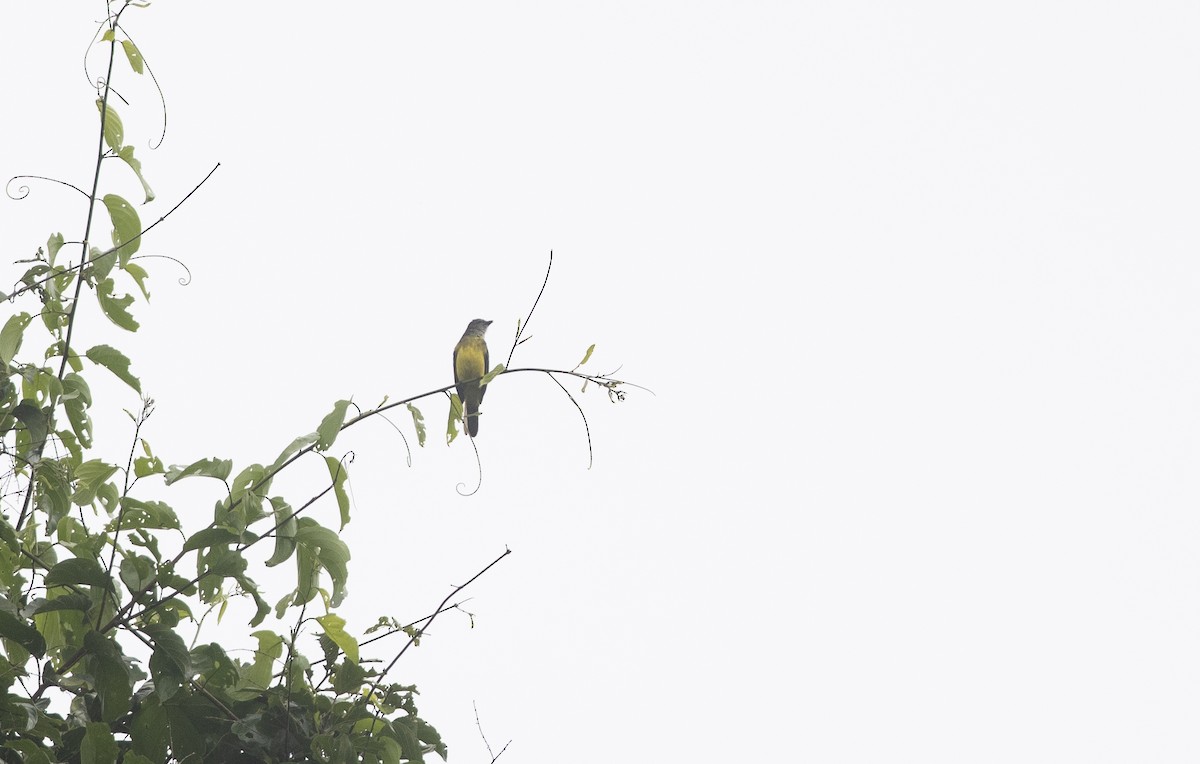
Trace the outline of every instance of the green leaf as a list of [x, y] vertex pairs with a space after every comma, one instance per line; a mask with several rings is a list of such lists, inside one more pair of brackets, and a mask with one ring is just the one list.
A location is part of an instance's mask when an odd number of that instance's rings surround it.
[[489, 371], [484, 375], [480, 381], [481, 386], [486, 385], [492, 381], [497, 376], [505, 371], [505, 368], [503, 364], [497, 364]]
[[146, 270], [139, 265], [131, 262], [125, 266], [124, 270], [132, 277], [142, 293], [145, 299], [149, 301], [150, 296], [145, 283], [149, 276]]
[[119, 751], [117, 744], [109, 725], [101, 722], [89, 722], [80, 747], [80, 764], [115, 764]]
[[270, 501], [274, 510], [276, 526], [275, 531], [275, 549], [269, 560], [265, 563], [267, 567], [273, 567], [289, 559], [294, 552], [296, 546], [294, 537], [297, 526], [297, 521], [292, 508], [285, 500], [279, 497], [271, 497]]
[[92, 437], [93, 427], [88, 411], [92, 403], [92, 397], [90, 389], [83, 377], [76, 373], [70, 371], [63, 379], [63, 387], [64, 391], [62, 399], [72, 431], [84, 448], [90, 448], [92, 444]]
[[114, 297], [115, 282], [109, 277], [98, 283], [96, 287], [96, 296], [104, 315], [117, 326], [131, 332], [136, 332], [140, 326], [128, 310], [129, 306], [134, 302], [134, 297], [127, 294], [121, 297]]
[[[121, 530], [142, 529], [180, 529], [180, 523], [172, 507], [162, 502], [138, 500], [127, 496], [119, 501], [123, 511], [121, 518]], [[106, 530], [111, 532], [116, 530], [116, 519], [107, 526]]]
[[[159, 697], [155, 694], [150, 694], [136, 711], [131, 726], [130, 736], [134, 751], [151, 761], [160, 762], [165, 761], [170, 731], [167, 712], [161, 705]], [[128, 752], [124, 761], [130, 762]]]
[[46, 644], [42, 635], [34, 625], [14, 614], [0, 610], [0, 637], [15, 642], [34, 657], [40, 658], [45, 655]]
[[95, 688], [100, 700], [102, 721], [113, 722], [128, 712], [131, 706], [132, 694], [131, 678], [128, 667], [118, 645], [113, 639], [105, 637], [94, 631], [88, 631], [84, 636], [84, 648], [88, 654], [87, 665], [95, 682]]
[[21, 312], [10, 317], [0, 332], [0, 359], [6, 367], [11, 364], [22, 343], [23, 333], [33, 317], [28, 312]]
[[134, 460], [134, 473], [136, 477], [140, 478], [155, 474], [163, 474], [165, 471], [164, 465], [158, 457], [139, 457]]
[[419, 446], [424, 446], [426, 441], [426, 429], [423, 414], [415, 407], [410, 403], [406, 405], [412, 416], [415, 429], [417, 434]]
[[119, 577], [131, 594], [137, 594], [147, 587], [155, 578], [155, 569], [153, 561], [143, 555], [127, 554], [122, 558], [119, 567]]
[[48, 238], [47, 245], [47, 253], [48, 263], [52, 265], [54, 264], [57, 254], [66, 241], [61, 233], [55, 233]]
[[116, 153], [134, 172], [142, 186], [145, 197], [144, 203], [149, 203], [155, 199], [155, 194], [143, 175], [140, 161], [134, 157], [134, 150], [132, 146], [124, 146]]
[[[357, 693], [362, 687], [366, 678], [366, 671], [355, 662], [347, 660], [338, 664], [333, 679], [334, 691], [340, 694], [346, 694]], [[373, 716], [359, 721], [373, 721]]]
[[139, 217], [134, 207], [127, 201], [118, 195], [108, 194], [102, 198], [113, 222], [112, 239], [114, 247], [119, 247], [118, 257], [121, 268], [125, 268], [131, 255], [135, 253], [140, 247], [142, 227]]
[[157, 693], [163, 701], [169, 700], [191, 676], [192, 672], [191, 656], [182, 638], [170, 627], [159, 624], [152, 624], [144, 630], [154, 643], [153, 652], [149, 662], [149, 666]]
[[100, 460], [94, 459], [83, 463], [75, 469], [76, 489], [71, 501], [79, 506], [88, 506], [95, 502], [98, 493], [101, 487], [117, 470], [116, 466], [107, 464]]
[[446, 430], [446, 441], [448, 445], [454, 441], [459, 435], [458, 424], [463, 420], [463, 408], [461, 400], [456, 393], [451, 393], [450, 398], [450, 408]]
[[333, 410], [324, 417], [317, 430], [318, 438], [316, 448], [320, 451], [328, 450], [335, 440], [344, 422], [346, 411], [352, 401], [346, 400], [341, 400], [334, 404]]
[[[15, 760], [28, 764], [53, 764], [53, 760], [48, 756], [52, 749], [44, 748], [28, 738], [21, 738], [6, 741], [2, 747], [19, 753], [21, 757]], [[36, 713], [36, 708], [32, 706], [26, 706], [31, 709]]]
[[594, 343], [588, 347], [582, 360], [577, 364], [577, 368], [586, 364], [590, 358], [596, 346]]
[[233, 692], [235, 699], [249, 699], [258, 695], [269, 687], [275, 671], [275, 663], [282, 657], [285, 642], [281, 636], [268, 630], [261, 630], [252, 633], [259, 643], [254, 655], [253, 663], [242, 668], [238, 689]]
[[294, 455], [304, 449], [316, 443], [319, 438], [319, 433], [313, 432], [297, 438], [281, 453], [272, 466], [272, 470], [280, 468]]
[[46, 414], [33, 400], [25, 399], [13, 409], [11, 414], [24, 425], [29, 434], [30, 441], [28, 451], [32, 451], [33, 447], [44, 442], [47, 436], [47, 429], [48, 423]]
[[144, 64], [142, 56], [136, 46], [131, 40], [125, 39], [121, 43], [127, 58], [133, 71], [142, 75], [144, 68]]
[[165, 483], [169, 485], [184, 478], [194, 476], [203, 476], [215, 478], [224, 481], [229, 477], [232, 469], [232, 461], [213, 458], [209, 458], [198, 461], [186, 466], [180, 465], [173, 465], [166, 471]]
[[46, 514], [46, 528], [49, 533], [55, 533], [59, 523], [70, 511], [71, 505], [70, 498], [72, 491], [65, 466], [60, 461], [44, 459], [41, 464], [41, 468], [37, 471], [36, 496], [37, 509]]
[[91, 609], [93, 602], [88, 594], [72, 593], [63, 595], [47, 600], [43, 600], [34, 608], [33, 613], [38, 614], [62, 610], [76, 610], [86, 612]]
[[329, 574], [333, 583], [333, 589], [330, 601], [331, 606], [336, 607], [344, 597], [346, 592], [345, 586], [348, 578], [347, 564], [350, 558], [350, 549], [332, 530], [321, 526], [310, 518], [299, 518], [299, 527], [295, 538], [298, 546], [314, 555], [321, 565]]
[[106, 368], [121, 380], [125, 382], [137, 392], [141, 393], [140, 381], [129, 372], [130, 361], [119, 351], [109, 345], [96, 345], [85, 352], [86, 357], [93, 362]]
[[65, 560], [54, 565], [45, 576], [45, 583], [47, 587], [60, 585], [83, 584], [98, 586], [108, 589], [112, 592], [113, 587], [111, 579], [96, 559], [78, 557]]
[[194, 671], [200, 674], [203, 678], [203, 684], [214, 686], [223, 689], [234, 685], [240, 677], [240, 673], [236, 664], [219, 644], [210, 643], [195, 647], [190, 652]]
[[332, 613], [315, 618], [325, 634], [338, 646], [348, 659], [356, 664], [359, 662], [359, 648], [358, 641], [345, 631], [346, 620], [337, 615]]
[[103, 100], [97, 98], [96, 103], [98, 110], [103, 114], [104, 128], [104, 139], [106, 143], [112, 150], [117, 151], [123, 144], [123, 125], [119, 116], [111, 104], [105, 104]]
[[95, 283], [107, 278], [117, 264], [117, 258], [115, 250], [105, 252], [96, 247], [90, 247], [88, 262], [88, 273], [89, 283]]
[[240, 536], [223, 527], [211, 527], [199, 531], [188, 538], [182, 550], [184, 552], [212, 547], [218, 545], [237, 542]]
[[339, 529], [343, 529], [350, 522], [350, 503], [345, 486], [347, 478], [347, 472], [345, 466], [337, 459], [331, 456], [325, 456], [326, 461], [339, 507], [341, 525]]

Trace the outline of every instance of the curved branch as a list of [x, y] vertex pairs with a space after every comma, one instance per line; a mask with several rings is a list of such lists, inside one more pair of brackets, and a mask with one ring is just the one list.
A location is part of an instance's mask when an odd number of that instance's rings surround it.
[[21, 200], [27, 197], [30, 192], [30, 187], [23, 185], [18, 187], [19, 196], [14, 196], [12, 192], [9, 188], [14, 181], [21, 179], [34, 179], [46, 181], [59, 184], [71, 188], [87, 198], [87, 193], [78, 187], [70, 183], [50, 177], [34, 175], [15, 175], [8, 180], [6, 184], [6, 194], [10, 199], [17, 200]]

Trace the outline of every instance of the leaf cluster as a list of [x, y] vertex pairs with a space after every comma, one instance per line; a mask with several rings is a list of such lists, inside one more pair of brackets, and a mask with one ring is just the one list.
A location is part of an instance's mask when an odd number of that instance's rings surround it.
[[[350, 519], [346, 459], [328, 453], [346, 424], [350, 401], [340, 401], [314, 431], [292, 440], [272, 462], [236, 468], [226, 459], [206, 458], [173, 465], [157, 453], [143, 434], [155, 408], [122, 350], [105, 343], [79, 351], [72, 345], [81, 303], [91, 300], [120, 331], [137, 332], [134, 305], [149, 298], [148, 273], [136, 260], [146, 230], [134, 205], [117, 195], [97, 192], [106, 162], [116, 159], [142, 184], [145, 204], [155, 199], [107, 89], [119, 52], [136, 76], [149, 67], [121, 24], [122, 12], [141, 3], [111, 8], [97, 43], [107, 55], [108, 72], [98, 88], [99, 133], [103, 136], [90, 197], [92, 204], [76, 263], [69, 262], [66, 238], [56, 232], [27, 260], [8, 301], [15, 307], [0, 329], [0, 546], [0, 762], [345, 762], [423, 761], [431, 752], [446, 757], [446, 748], [435, 730], [418, 715], [415, 687], [389, 682], [384, 668], [362, 656], [359, 641], [336, 611], [346, 594], [350, 551], [338, 534]], [[112, 374], [141, 397], [141, 408], [129, 415], [132, 432], [127, 456], [115, 457], [97, 450], [92, 415], [98, 404], [93, 389], [97, 374]], [[214, 642], [188, 645], [183, 635], [197, 631], [208, 611], [220, 617], [237, 597], [254, 604], [248, 655]], [[197, 516], [162, 498], [181, 480], [215, 480], [221, 490], [208, 523], [187, 529], [179, 518]], [[294, 565], [296, 586], [273, 603], [250, 575], [249, 548], [268, 541], [272, 547], [266, 566]], [[326, 489], [295, 503], [274, 487], [277, 476], [311, 454], [329, 475]], [[336, 530], [320, 524], [304, 511], [327, 496], [337, 503], [341, 525]], [[101, 217], [109, 222], [110, 247], [89, 244]], [[287, 630], [260, 628], [271, 614], [294, 619]], [[423, 416], [410, 405], [421, 443], [424, 439]]]

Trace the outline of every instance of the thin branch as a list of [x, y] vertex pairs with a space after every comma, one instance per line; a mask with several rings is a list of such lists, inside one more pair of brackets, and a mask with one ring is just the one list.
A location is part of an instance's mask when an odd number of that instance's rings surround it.
[[490, 763], [493, 764], [507, 749], [511, 743], [511, 739], [507, 742], [498, 754], [493, 754], [493, 751], [482, 729], [477, 707], [474, 701], [472, 703], [475, 715], [477, 727], [484, 742], [490, 757]]
[[511, 550], [506, 547], [506, 551], [486, 566], [465, 583], [454, 588], [442, 601], [431, 615], [424, 619], [424, 623], [410, 638], [388, 665], [379, 673], [370, 689], [364, 696], [364, 700], [374, 697], [382, 681], [403, 655], [428, 629], [438, 614], [444, 611], [448, 602], [460, 592], [482, 576], [489, 570], [510, 554]]
[[524, 323], [518, 326], [513, 345], [510, 351], [507, 359], [504, 365], [507, 367], [511, 364], [512, 357], [517, 347], [525, 341], [522, 337], [543, 294], [547, 285], [553, 263], [553, 251], [551, 250], [549, 256], [549, 260], [545, 276], [543, 283]]

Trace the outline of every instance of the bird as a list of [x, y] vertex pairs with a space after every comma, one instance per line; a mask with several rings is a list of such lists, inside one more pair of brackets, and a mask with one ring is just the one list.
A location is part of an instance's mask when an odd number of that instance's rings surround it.
[[479, 408], [487, 385], [481, 385], [479, 380], [489, 371], [489, 357], [484, 335], [492, 320], [476, 319], [470, 322], [462, 337], [454, 348], [453, 357], [453, 366], [456, 389], [465, 413], [468, 434], [473, 438], [477, 436], [479, 428]]

